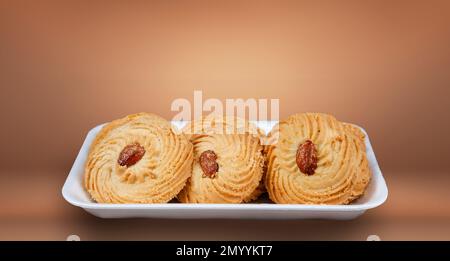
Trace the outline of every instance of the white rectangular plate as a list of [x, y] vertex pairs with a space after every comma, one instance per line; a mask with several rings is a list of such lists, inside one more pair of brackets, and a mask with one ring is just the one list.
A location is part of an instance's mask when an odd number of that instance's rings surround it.
[[[128, 218], [135, 217], [158, 218], [221, 218], [226, 219], [230, 218], [241, 219], [337, 219], [344, 220], [356, 218], [367, 210], [379, 206], [387, 199], [388, 193], [387, 187], [366, 132], [366, 141], [367, 155], [372, 173], [372, 179], [363, 197], [348, 205], [313, 205], [291, 204], [275, 204], [266, 199], [260, 199], [257, 203], [235, 204], [188, 204], [176, 203], [154, 204], [103, 204], [92, 201], [83, 186], [84, 167], [90, 145], [103, 125], [100, 125], [90, 130], [74, 163], [62, 190], [63, 197], [71, 204], [82, 208], [93, 215], [104, 218]], [[267, 133], [276, 122], [254, 122]], [[183, 122], [173, 122], [178, 127], [183, 127]]]

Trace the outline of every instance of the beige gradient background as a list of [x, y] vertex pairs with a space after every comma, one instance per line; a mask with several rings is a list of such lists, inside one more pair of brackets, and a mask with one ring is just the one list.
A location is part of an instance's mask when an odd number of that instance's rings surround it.
[[[78, 234], [82, 239], [217, 240], [365, 240], [368, 235], [377, 234], [384, 240], [450, 240], [450, 120], [450, 1], [137, 1], [133, 3], [106, 1], [0, 1], [0, 120], [0, 239], [64, 240], [69, 234]], [[88, 130], [97, 124], [139, 111], [155, 112], [169, 119], [175, 114], [169, 108], [175, 98], [192, 98], [194, 89], [203, 90], [205, 98], [280, 98], [281, 118], [297, 112], [310, 111], [330, 112], [342, 120], [362, 125], [369, 134], [390, 191], [388, 202], [353, 221], [156, 220], [146, 219], [105, 220], [94, 217], [63, 201], [60, 190]]]

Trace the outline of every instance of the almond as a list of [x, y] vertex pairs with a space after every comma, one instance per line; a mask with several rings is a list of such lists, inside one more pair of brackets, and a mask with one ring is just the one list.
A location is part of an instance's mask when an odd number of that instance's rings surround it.
[[214, 178], [216, 173], [218, 172], [219, 166], [217, 162], [216, 163], [217, 157], [217, 156], [214, 151], [210, 150], [209, 150], [202, 152], [199, 158], [200, 165], [204, 174], [204, 176], [212, 178]]
[[301, 172], [307, 175], [312, 175], [314, 174], [317, 167], [318, 158], [317, 157], [317, 150], [314, 144], [311, 140], [306, 140], [305, 142], [299, 145], [296, 155], [296, 161], [297, 165]]
[[138, 143], [134, 143], [126, 146], [124, 148], [119, 155], [119, 157], [117, 161], [120, 166], [124, 166], [129, 167], [135, 164], [140, 160], [141, 160], [143, 156], [145, 153], [145, 149]]

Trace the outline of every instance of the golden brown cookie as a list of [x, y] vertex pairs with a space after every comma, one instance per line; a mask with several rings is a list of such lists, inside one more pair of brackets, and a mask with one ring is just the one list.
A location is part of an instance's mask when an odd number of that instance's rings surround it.
[[104, 126], [92, 144], [90, 150], [85, 168], [85, 187], [95, 201], [102, 203], [165, 203], [174, 198], [184, 186], [191, 173], [193, 154], [192, 145], [183, 134], [179, 135], [175, 134], [170, 123], [155, 114], [139, 113], [116, 120]]
[[[206, 119], [194, 122], [183, 130], [189, 137], [194, 146], [194, 161], [192, 175], [185, 187], [178, 196], [179, 201], [186, 203], [236, 203], [247, 202], [257, 198], [261, 192], [258, 189], [263, 173], [263, 165], [264, 159], [262, 153], [262, 146], [258, 134], [249, 132], [249, 123], [240, 119], [226, 118], [214, 118], [214, 120]], [[231, 130], [238, 131], [233, 134], [226, 130]], [[229, 119], [235, 124], [230, 124]]]
[[266, 186], [270, 199], [277, 203], [296, 204], [346, 204], [359, 197], [363, 194], [370, 180], [370, 171], [367, 160], [364, 142], [364, 135], [360, 129], [352, 125], [342, 123], [330, 115], [317, 113], [294, 114], [278, 124], [270, 135], [278, 135], [278, 142], [269, 147], [267, 153], [268, 160], [267, 167]]

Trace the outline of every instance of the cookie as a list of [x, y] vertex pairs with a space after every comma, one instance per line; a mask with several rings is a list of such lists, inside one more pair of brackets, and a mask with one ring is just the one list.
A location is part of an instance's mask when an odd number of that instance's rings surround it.
[[364, 142], [364, 134], [358, 127], [340, 122], [331, 115], [316, 113], [294, 114], [278, 124], [269, 135], [277, 135], [278, 142], [270, 146], [267, 151], [267, 167], [266, 186], [270, 199], [276, 203], [295, 204], [347, 204], [359, 197], [363, 194], [369, 182], [371, 174], [368, 164]]
[[183, 130], [190, 139], [194, 147], [194, 159], [192, 175], [188, 181], [185, 187], [178, 196], [179, 201], [186, 203], [238, 203], [247, 202], [257, 198], [261, 192], [260, 183], [263, 173], [263, 168], [264, 160], [262, 152], [262, 146], [257, 132], [249, 131], [251, 129], [255, 130], [248, 122], [240, 119], [232, 118], [216, 118], [207, 118], [194, 122]]
[[116, 120], [104, 126], [92, 143], [85, 168], [85, 188], [96, 202], [103, 203], [165, 203], [174, 198], [184, 186], [191, 173], [193, 158], [193, 146], [184, 135], [177, 135], [172, 128], [171, 124], [161, 117], [151, 114], [139, 113]]

